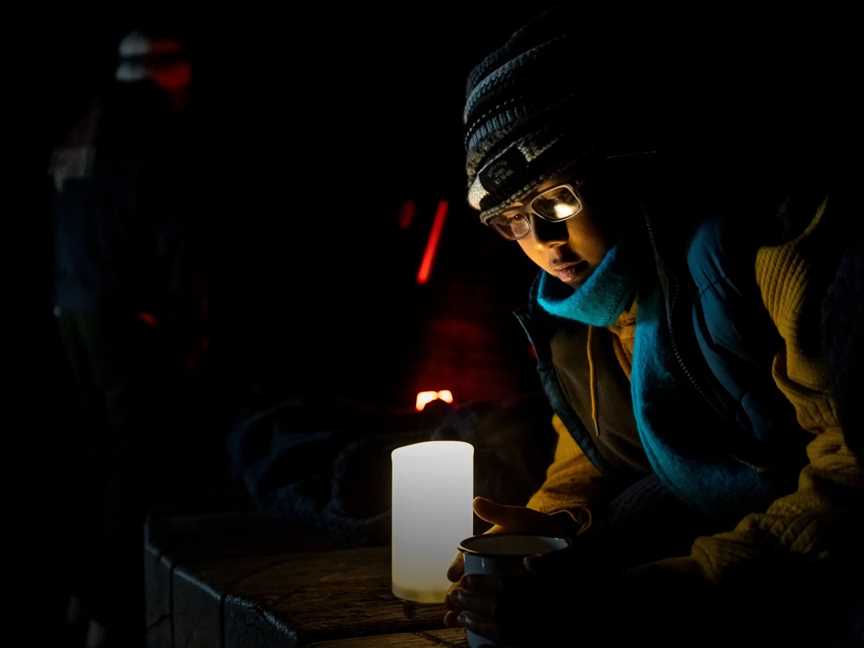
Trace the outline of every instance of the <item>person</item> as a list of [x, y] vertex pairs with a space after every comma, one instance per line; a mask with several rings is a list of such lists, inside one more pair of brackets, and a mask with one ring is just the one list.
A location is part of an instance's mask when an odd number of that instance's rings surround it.
[[143, 593], [140, 541], [144, 518], [156, 485], [145, 477], [148, 460], [165, 461], [156, 456], [160, 442], [154, 431], [171, 427], [171, 392], [178, 394], [182, 361], [178, 355], [186, 329], [195, 329], [187, 314], [195, 309], [186, 291], [189, 238], [183, 228], [190, 218], [189, 192], [182, 189], [187, 148], [182, 140], [187, 127], [191, 65], [183, 44], [178, 38], [133, 32], [120, 41], [115, 78], [108, 90], [93, 100], [82, 118], [53, 153], [49, 171], [54, 186], [53, 211], [55, 267], [54, 310], [75, 393], [74, 433], [66, 441], [69, 459], [65, 509], [69, 525], [76, 530], [70, 543], [68, 621], [73, 635], [83, 634], [90, 648], [142, 635]]
[[572, 549], [526, 560], [529, 577], [503, 583], [491, 577], [464, 576], [461, 555], [452, 564], [445, 622], [502, 642], [544, 645], [539, 633], [574, 633], [576, 614], [580, 638], [680, 638], [687, 641], [729, 640], [749, 624], [763, 628], [766, 636], [829, 636], [840, 586], [829, 578], [855, 557], [838, 549], [838, 537], [858, 537], [864, 480], [860, 464], [844, 442], [819, 341], [819, 307], [837, 260], [827, 252], [842, 242], [848, 226], [830, 174], [747, 182], [742, 176], [722, 194], [708, 192], [691, 161], [671, 162], [652, 146], [622, 78], [609, 74], [617, 90], [573, 66], [580, 41], [572, 11], [555, 9], [526, 25], [470, 72], [464, 113], [468, 201], [485, 225], [516, 245], [541, 270], [531, 288], [528, 309], [516, 314], [536, 352], [539, 376], [552, 409], [557, 446], [543, 486], [522, 506], [505, 506], [481, 497], [474, 501], [475, 515], [493, 525], [489, 531], [568, 536]]

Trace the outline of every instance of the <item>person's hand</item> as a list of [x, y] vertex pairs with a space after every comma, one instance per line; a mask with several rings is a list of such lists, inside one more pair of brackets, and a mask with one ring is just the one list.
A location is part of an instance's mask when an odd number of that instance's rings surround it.
[[[503, 505], [482, 497], [476, 497], [473, 502], [474, 513], [481, 519], [494, 525], [485, 533], [519, 533], [560, 537], [575, 537], [590, 525], [590, 515], [586, 509], [574, 511], [561, 511], [551, 514], [543, 513], [521, 506]], [[464, 560], [461, 551], [457, 553], [447, 572], [448, 579], [456, 584], [464, 573]]]
[[[463, 576], [447, 595], [445, 624], [451, 627], [462, 626], [490, 640], [508, 644], [547, 645], [563, 633], [572, 631], [572, 611], [578, 608], [582, 617], [591, 619], [596, 623], [583, 629], [583, 639], [615, 638], [615, 643], [633, 644], [641, 637], [651, 637], [660, 640], [671, 637], [690, 638], [711, 619], [711, 611], [716, 612], [717, 605], [706, 605], [707, 584], [698, 565], [691, 558], [673, 558], [639, 566], [623, 572], [613, 569], [589, 542], [559, 551], [524, 558], [525, 577], [501, 579], [491, 575], [472, 574]], [[616, 625], [613, 618], [628, 618], [628, 624]], [[675, 610], [674, 624], [670, 625], [669, 609]]]
[[[541, 565], [536, 560], [547, 557], [533, 556], [526, 559], [526, 567], [530, 572], [522, 579], [508, 579], [508, 592], [502, 592], [497, 578], [485, 575], [474, 575], [464, 576], [464, 560], [460, 551], [447, 571], [448, 579], [454, 582], [448, 591], [447, 602], [448, 609], [444, 621], [449, 627], [466, 626], [484, 637], [500, 639], [504, 632], [501, 628], [501, 603], [505, 598], [511, 601], [512, 613], [507, 614], [507, 624], [516, 629], [532, 615], [526, 613], [529, 608], [534, 609], [537, 601], [550, 598], [548, 588], [534, 577], [534, 567]], [[587, 511], [561, 511], [551, 514], [543, 513], [521, 506], [502, 505], [487, 499], [478, 497], [474, 501], [474, 511], [477, 516], [494, 525], [485, 533], [520, 533], [574, 538], [590, 524], [590, 516]]]
[[[446, 600], [445, 624], [450, 627], [463, 627], [490, 640], [509, 645], [548, 645], [545, 638], [556, 636], [570, 617], [564, 610], [579, 594], [572, 589], [577, 550], [566, 549], [541, 556], [531, 556], [524, 559], [526, 571], [523, 575], [509, 575], [505, 578], [488, 574], [464, 574], [456, 585], [451, 587]], [[547, 563], [541, 559], [557, 554], [554, 571], [544, 570], [542, 574], [531, 570], [534, 565]]]

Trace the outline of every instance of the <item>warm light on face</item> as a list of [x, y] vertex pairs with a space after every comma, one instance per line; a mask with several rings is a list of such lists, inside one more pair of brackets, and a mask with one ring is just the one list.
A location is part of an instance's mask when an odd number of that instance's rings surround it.
[[449, 404], [453, 404], [454, 400], [451, 390], [441, 390], [439, 391], [424, 391], [417, 394], [415, 406], [417, 411], [421, 411], [431, 402], [439, 399]]
[[446, 571], [455, 554], [458, 543], [473, 534], [472, 504], [473, 494], [473, 445], [458, 441], [431, 441], [400, 447], [392, 452], [392, 592], [400, 598], [421, 603], [442, 603], [450, 584], [446, 577]]

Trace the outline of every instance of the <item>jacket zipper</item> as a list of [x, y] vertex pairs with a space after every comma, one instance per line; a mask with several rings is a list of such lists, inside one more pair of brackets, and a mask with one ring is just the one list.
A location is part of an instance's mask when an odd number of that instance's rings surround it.
[[[684, 361], [675, 339], [672, 321], [672, 314], [676, 306], [680, 289], [679, 282], [675, 277], [670, 280], [673, 285], [666, 317], [667, 328], [670, 340], [670, 345], [677, 363], [683, 374], [705, 403], [710, 405], [713, 401], [709, 399], [699, 383], [695, 379]], [[652, 224], [649, 217], [645, 216], [645, 221], [655, 258], [655, 263], [659, 263], [659, 256]], [[744, 460], [729, 451], [728, 456], [737, 462], [759, 472], [765, 472], [765, 468]]]

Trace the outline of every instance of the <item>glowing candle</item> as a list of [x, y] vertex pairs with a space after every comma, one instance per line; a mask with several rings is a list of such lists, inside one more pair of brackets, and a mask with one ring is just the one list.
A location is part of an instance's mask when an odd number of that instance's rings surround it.
[[446, 579], [446, 571], [456, 553], [459, 542], [473, 535], [472, 501], [473, 497], [473, 445], [458, 441], [431, 441], [400, 447], [392, 452], [392, 592], [400, 598], [421, 603], [443, 603], [450, 582]]

